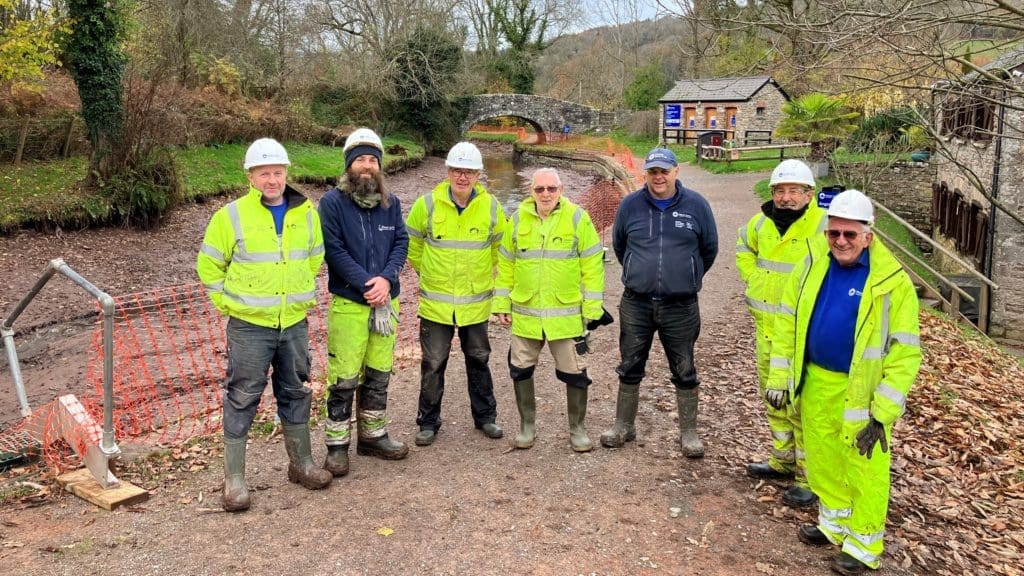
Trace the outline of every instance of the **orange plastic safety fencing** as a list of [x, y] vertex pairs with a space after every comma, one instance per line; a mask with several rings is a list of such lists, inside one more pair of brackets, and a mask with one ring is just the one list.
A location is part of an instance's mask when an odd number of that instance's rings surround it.
[[[222, 389], [227, 367], [226, 318], [213, 307], [199, 282], [115, 297], [113, 377], [113, 421], [116, 441], [133, 440], [148, 444], [179, 445], [191, 438], [219, 432]], [[395, 348], [395, 370], [411, 368], [419, 363], [418, 283], [415, 272], [407, 265], [401, 275], [400, 317]], [[103, 425], [103, 343], [101, 319], [98, 314], [95, 327], [83, 346], [90, 355], [82, 385], [68, 386], [65, 393], [75, 394], [84, 410], [96, 425]], [[308, 320], [313, 372], [310, 385], [321, 394], [327, 379], [327, 311], [330, 301], [325, 272], [318, 280], [318, 304], [309, 313]], [[56, 469], [65, 469], [80, 463], [68, 443], [59, 440], [64, 422], [55, 419], [57, 399], [49, 406], [35, 408], [40, 416], [32, 425], [43, 430], [44, 458]], [[621, 198], [621, 189], [611, 181], [601, 181], [574, 197], [588, 212], [598, 230], [606, 239]], [[29, 444], [24, 422], [0, 434], [0, 449]], [[95, 427], [87, 436], [76, 439], [76, 444], [95, 439]], [[273, 411], [273, 402], [263, 402], [261, 411]], [[84, 446], [75, 446], [77, 453], [84, 453]]]

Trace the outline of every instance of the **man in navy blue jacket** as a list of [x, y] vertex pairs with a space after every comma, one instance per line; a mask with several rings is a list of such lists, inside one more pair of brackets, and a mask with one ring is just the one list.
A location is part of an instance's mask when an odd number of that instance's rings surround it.
[[620, 303], [620, 364], [617, 369], [620, 381], [615, 424], [600, 437], [605, 447], [619, 447], [636, 437], [635, 426], [640, 384], [656, 331], [667, 356], [677, 399], [681, 450], [689, 458], [703, 458], [704, 448], [696, 430], [698, 403], [697, 387], [699, 383], [694, 362], [694, 344], [700, 332], [700, 316], [697, 295], [701, 288], [703, 276], [712, 267], [718, 252], [717, 228], [709, 204], [699, 193], [683, 186], [677, 179], [678, 164], [673, 151], [657, 147], [648, 153], [644, 166], [647, 182], [644, 187], [626, 197], [620, 205], [613, 227], [613, 250], [622, 267], [623, 296]]
[[322, 197], [319, 207], [328, 271], [328, 285], [332, 296], [328, 317], [328, 374], [326, 440], [328, 453], [323, 467], [335, 476], [344, 476], [349, 470], [348, 450], [351, 437], [351, 418], [353, 399], [358, 389], [357, 413], [358, 453], [390, 460], [405, 458], [408, 446], [389, 438], [386, 426], [387, 389], [392, 368], [398, 314], [399, 274], [406, 260], [409, 242], [398, 197], [386, 191], [381, 170], [383, 151], [381, 140], [372, 130], [361, 128], [349, 135], [344, 147], [345, 169], [338, 186]]

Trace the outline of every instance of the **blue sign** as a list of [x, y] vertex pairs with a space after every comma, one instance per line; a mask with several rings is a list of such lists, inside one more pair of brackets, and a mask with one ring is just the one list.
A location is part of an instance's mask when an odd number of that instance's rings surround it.
[[677, 104], [666, 104], [664, 114], [664, 126], [667, 128], [677, 128], [681, 126], [681, 105]]
[[823, 187], [817, 196], [817, 203], [819, 207], [827, 210], [835, 196], [846, 189], [841, 185], [836, 185], [834, 186]]
[[734, 114], [732, 114], [730, 118], [730, 122], [731, 126], [735, 128], [736, 124], [736, 115]]

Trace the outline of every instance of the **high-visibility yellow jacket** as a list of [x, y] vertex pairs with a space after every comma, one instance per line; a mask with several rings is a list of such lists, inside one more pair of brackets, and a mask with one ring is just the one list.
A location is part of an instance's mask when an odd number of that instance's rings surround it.
[[324, 259], [324, 246], [318, 214], [311, 202], [288, 185], [283, 198], [288, 205], [281, 237], [277, 235], [273, 215], [262, 203], [260, 191], [250, 186], [249, 193], [218, 210], [210, 220], [197, 259], [197, 272], [211, 300], [218, 310], [225, 314], [259, 326], [284, 329], [304, 320], [307, 310], [316, 304], [315, 280]]
[[578, 337], [583, 334], [586, 320], [599, 319], [602, 315], [604, 281], [603, 260], [603, 247], [589, 215], [583, 209], [562, 197], [553, 211], [543, 221], [537, 213], [535, 200], [531, 197], [523, 201], [506, 228], [499, 253], [498, 277], [496, 283], [493, 313], [512, 313], [512, 333], [525, 338], [555, 340]]
[[808, 239], [816, 249], [828, 249], [822, 232], [827, 224], [827, 217], [825, 211], [812, 202], [803, 215], [789, 226], [784, 235], [780, 235], [774, 222], [763, 212], [751, 218], [745, 227], [740, 229], [736, 249], [736, 264], [741, 278], [746, 285], [746, 302], [756, 322], [758, 330], [770, 330], [788, 279], [794, 268], [808, 257]]
[[[870, 268], [858, 312], [855, 341], [844, 407], [843, 441], [851, 443], [872, 417], [888, 427], [904, 412], [906, 398], [915, 379], [922, 359], [919, 337], [919, 305], [915, 290], [909, 277], [888, 249], [876, 237], [868, 247]], [[828, 252], [811, 253], [809, 265], [796, 270], [786, 288], [773, 330], [768, 389], [789, 390], [791, 397], [799, 393], [804, 369], [807, 336], [812, 313], [830, 262]]]
[[478, 182], [475, 187], [475, 194], [460, 214], [450, 195], [450, 181], [444, 180], [429, 193], [415, 200], [406, 221], [406, 226], [410, 239], [408, 260], [419, 276], [419, 316], [441, 324], [465, 326], [486, 322], [491, 312], [494, 284], [494, 273], [498, 260], [498, 251], [506, 223], [506, 216], [499, 202]]

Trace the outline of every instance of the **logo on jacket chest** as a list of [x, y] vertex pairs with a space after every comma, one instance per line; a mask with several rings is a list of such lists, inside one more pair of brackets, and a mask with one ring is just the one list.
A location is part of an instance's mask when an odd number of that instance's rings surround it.
[[394, 231], [396, 227], [393, 225], [387, 225], [379, 224], [378, 226], [378, 230], [379, 232], [390, 231]]
[[690, 214], [674, 211], [670, 214], [674, 219], [674, 228], [681, 229], [694, 230], [693, 218]]

